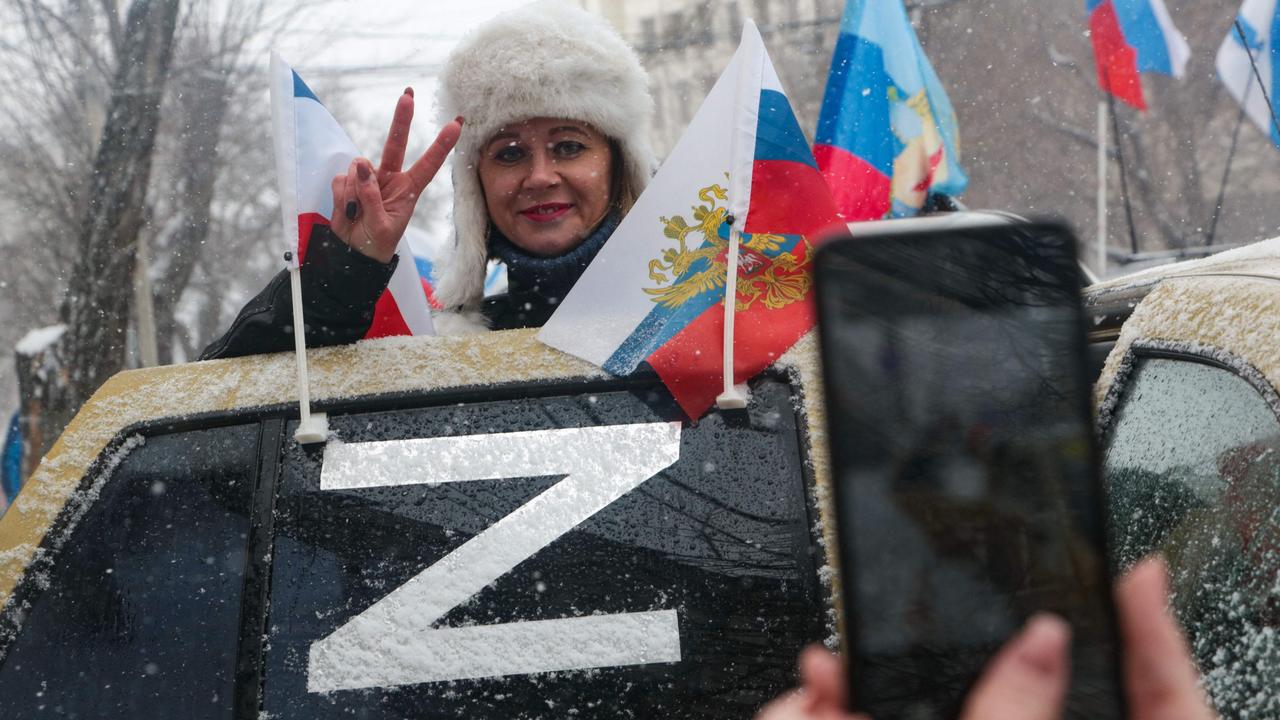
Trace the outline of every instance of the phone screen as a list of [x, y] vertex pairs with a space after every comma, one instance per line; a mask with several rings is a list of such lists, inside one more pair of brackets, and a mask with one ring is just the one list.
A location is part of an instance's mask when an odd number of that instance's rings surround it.
[[1100, 720], [1123, 717], [1112, 604], [1105, 557], [1103, 515], [1090, 411], [1079, 275], [1071, 233], [1055, 224], [1015, 224], [995, 220], [976, 225], [937, 223], [928, 231], [887, 231], [883, 236], [834, 241], [822, 249], [816, 268], [822, 351], [834, 479], [845, 630], [854, 707], [880, 718], [953, 718], [990, 656], [1038, 610], [1049, 610], [1066, 618], [1073, 628], [1072, 677], [1066, 717]]

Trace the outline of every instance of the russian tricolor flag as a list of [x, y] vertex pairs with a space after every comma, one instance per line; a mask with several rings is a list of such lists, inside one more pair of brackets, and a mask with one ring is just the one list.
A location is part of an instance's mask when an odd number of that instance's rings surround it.
[[[1245, 0], [1234, 23], [1217, 54], [1216, 67], [1220, 78], [1232, 96], [1240, 103], [1251, 120], [1270, 137], [1273, 143], [1280, 148], [1280, 132], [1272, 106], [1280, 96], [1280, 8], [1275, 0]], [[1254, 69], [1255, 64], [1263, 84], [1259, 85]]]
[[959, 134], [954, 110], [911, 25], [901, 0], [849, 0], [845, 9], [817, 127], [813, 152], [830, 186], [841, 215], [847, 222], [913, 215], [922, 208], [930, 191], [955, 196], [966, 189], [968, 181], [959, 161]]
[[838, 221], [834, 204], [754, 24], [747, 21], [741, 45], [653, 181], [538, 336], [543, 342], [596, 364], [617, 375], [629, 374], [646, 361], [655, 369], [689, 417], [698, 418], [722, 390], [725, 306], [731, 232], [740, 233], [734, 319], [733, 382], [742, 384], [768, 366], [812, 327], [811, 286], [812, 237]]
[[1136, 108], [1146, 110], [1146, 105], [1139, 77], [1139, 72], [1157, 72], [1181, 78], [1190, 55], [1189, 46], [1184, 36], [1174, 25], [1163, 0], [1085, 0], [1099, 83], [1100, 88]]
[[[352, 160], [359, 154], [354, 144], [298, 74], [276, 54], [272, 53], [270, 71], [274, 142], [286, 249], [295, 265], [300, 264], [305, 255], [312, 228], [316, 224], [328, 224], [333, 212], [331, 181], [336, 175], [345, 175]], [[365, 337], [373, 338], [397, 335], [434, 335], [427, 295], [406, 240], [402, 238], [397, 249], [400, 259], [386, 290], [377, 302], [373, 322]]]

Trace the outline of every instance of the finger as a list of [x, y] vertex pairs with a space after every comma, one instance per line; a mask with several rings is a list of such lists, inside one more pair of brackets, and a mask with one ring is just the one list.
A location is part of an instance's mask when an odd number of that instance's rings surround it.
[[348, 180], [354, 185], [356, 197], [359, 201], [361, 214], [350, 235], [349, 245], [363, 254], [383, 263], [390, 262], [394, 256], [403, 226], [397, 228], [388, 216], [383, 205], [380, 187], [371, 164], [368, 160], [361, 158], [357, 160], [354, 180]]
[[1070, 628], [1064, 620], [1053, 615], [1039, 614], [1030, 619], [1024, 629], [1008, 642], [989, 663], [965, 704], [962, 720], [1055, 720], [1061, 716], [1069, 677], [1069, 652]]
[[432, 144], [413, 165], [408, 172], [412, 182], [412, 189], [415, 195], [420, 195], [438, 171], [443, 164], [448, 154], [457, 143], [461, 132], [463, 119], [459, 117], [443, 127]]
[[410, 127], [414, 112], [414, 97], [412, 88], [407, 87], [397, 102], [388, 136], [384, 144], [378, 175], [382, 178], [389, 174], [401, 171], [407, 145]]
[[806, 648], [800, 656], [799, 663], [801, 681], [807, 696], [816, 706], [845, 710], [848, 706], [847, 682], [842, 662], [838, 657], [819, 645], [813, 645]]
[[348, 191], [347, 179], [349, 174], [354, 171], [353, 165], [347, 174], [337, 175], [331, 180], [331, 188], [333, 199], [333, 212], [330, 218], [330, 228], [340, 237], [345, 237], [352, 221], [347, 217], [346, 208], [349, 200], [355, 200]]
[[1131, 713], [1137, 718], [1174, 717], [1189, 720], [1206, 720], [1213, 717], [1199, 688], [1197, 675], [1188, 647], [1179, 627], [1167, 607], [1167, 569], [1162, 559], [1156, 556], [1137, 564], [1117, 583], [1116, 592], [1118, 617], [1125, 648], [1124, 668]]
[[354, 199], [358, 202], [361, 215], [361, 222], [366, 223], [373, 230], [387, 226], [387, 216], [383, 205], [380, 186], [376, 178], [371, 164], [367, 159], [359, 158], [353, 162], [352, 169], [348, 176], [347, 181], [353, 192]]

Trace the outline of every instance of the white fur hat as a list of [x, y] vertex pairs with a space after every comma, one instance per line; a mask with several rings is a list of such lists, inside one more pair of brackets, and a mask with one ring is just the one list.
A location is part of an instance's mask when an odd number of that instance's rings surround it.
[[535, 117], [565, 118], [588, 123], [617, 143], [621, 151], [623, 172], [637, 192], [645, 187], [656, 165], [649, 139], [653, 102], [648, 90], [648, 78], [635, 53], [605, 20], [565, 0], [540, 0], [501, 14], [469, 33], [451, 53], [441, 75], [438, 101], [442, 122], [464, 115], [464, 127], [453, 157], [455, 247], [435, 282], [435, 296], [447, 309], [476, 304], [482, 295], [487, 257], [488, 214], [477, 172], [478, 155], [482, 146], [505, 125]]

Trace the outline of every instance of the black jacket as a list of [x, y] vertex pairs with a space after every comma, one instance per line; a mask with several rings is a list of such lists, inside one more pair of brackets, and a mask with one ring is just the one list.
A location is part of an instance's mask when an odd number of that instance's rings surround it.
[[[364, 336], [372, 323], [374, 307], [394, 272], [398, 259], [383, 264], [350, 248], [326, 226], [317, 224], [313, 228], [305, 258], [300, 271], [305, 310], [307, 347], [314, 347], [352, 343]], [[292, 350], [294, 346], [291, 290], [288, 271], [282, 271], [242, 309], [226, 333], [207, 347], [201, 355], [201, 360]]]
[[[397, 258], [384, 265], [348, 247], [327, 225], [314, 225], [301, 273], [303, 300], [305, 306], [307, 347], [314, 347], [352, 343], [364, 337], [372, 323], [374, 307], [396, 268]], [[621, 216], [613, 212], [576, 248], [561, 256], [545, 258], [531, 256], [493, 230], [489, 239], [490, 254], [504, 262], [508, 271], [508, 292], [483, 299], [481, 310], [489, 329], [500, 330], [543, 326], [619, 224]], [[293, 350], [291, 290], [287, 271], [282, 271], [243, 308], [227, 332], [203, 351], [200, 360]]]

